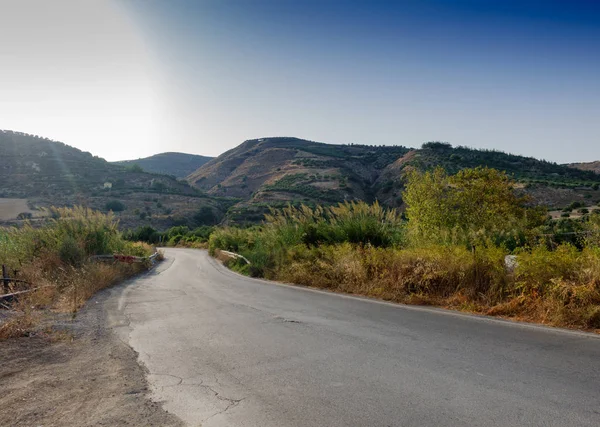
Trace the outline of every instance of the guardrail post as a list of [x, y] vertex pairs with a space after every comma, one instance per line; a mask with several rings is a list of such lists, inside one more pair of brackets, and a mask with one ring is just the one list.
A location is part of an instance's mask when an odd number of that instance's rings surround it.
[[3, 263], [2, 268], [2, 277], [3, 287], [4, 293], [8, 293], [9, 288], [8, 290], [9, 279], [6, 267]]

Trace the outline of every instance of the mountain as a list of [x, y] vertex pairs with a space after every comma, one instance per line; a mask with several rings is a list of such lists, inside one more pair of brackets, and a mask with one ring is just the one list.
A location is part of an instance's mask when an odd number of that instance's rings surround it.
[[[413, 169], [425, 170], [440, 166], [452, 173], [467, 167], [486, 166], [504, 170], [518, 182], [519, 191], [530, 195], [533, 203], [560, 209], [576, 201], [589, 205], [600, 200], [600, 174], [550, 162], [489, 150], [476, 150], [437, 142], [427, 143], [418, 149], [396, 146], [334, 145], [287, 137], [267, 138], [249, 140], [202, 165], [181, 181], [168, 174], [148, 173], [138, 160], [124, 165], [114, 164], [59, 142], [18, 132], [0, 131], [0, 225], [17, 224], [16, 215], [39, 217], [45, 215], [41, 207], [83, 205], [102, 210], [114, 210], [124, 229], [148, 224], [160, 230], [175, 225], [196, 226], [224, 221], [228, 223], [258, 223], [271, 206], [282, 206], [288, 203], [333, 204], [347, 200], [380, 201], [384, 206], [403, 207], [402, 194], [406, 173]], [[158, 156], [159, 162], [167, 163], [162, 156], [180, 158], [179, 153], [166, 153]]]
[[[481, 150], [464, 147], [453, 147], [448, 143], [430, 142], [425, 144], [419, 149], [413, 149], [385, 169], [378, 180], [381, 189], [397, 189], [402, 187], [403, 177], [406, 171], [414, 168], [420, 170], [430, 170], [440, 165], [450, 173], [455, 173], [462, 169], [484, 166], [504, 171], [515, 180], [520, 191], [530, 197], [533, 203], [553, 208], [564, 207], [575, 201], [586, 203], [586, 199], [600, 200], [600, 193], [596, 190], [600, 182], [600, 176], [590, 171], [581, 170], [543, 160], [506, 153], [495, 150]], [[378, 199], [385, 204], [390, 204], [390, 199], [386, 197], [386, 193], [380, 190], [378, 194]]]
[[[124, 228], [150, 223], [162, 228], [178, 223], [193, 222], [188, 220], [203, 210], [207, 219], [209, 208], [215, 221], [220, 220], [228, 204], [214, 199], [183, 181], [179, 181], [172, 177], [143, 172], [135, 168], [116, 165], [60, 142], [19, 132], [0, 131], [0, 198], [4, 199], [5, 212], [14, 212], [14, 206], [6, 205], [12, 203], [23, 206], [25, 202], [32, 212], [43, 213], [38, 209], [53, 206], [85, 205], [100, 210], [115, 210]], [[0, 220], [15, 219], [4, 215], [0, 213]]]
[[298, 139], [278, 137], [250, 140], [212, 160], [187, 177], [190, 183], [211, 195], [240, 198], [240, 202], [229, 210], [229, 219], [251, 221], [259, 219], [268, 206], [291, 203], [335, 203], [347, 200], [360, 199], [370, 201], [378, 200], [386, 206], [402, 206], [403, 178], [409, 169], [427, 170], [440, 166], [452, 173], [464, 168], [486, 166], [503, 170], [519, 182], [519, 187], [533, 198], [533, 202], [554, 207], [593, 197], [600, 198], [600, 193], [595, 194], [592, 187], [600, 181], [600, 175], [541, 160], [490, 150], [478, 150], [436, 142], [426, 143], [419, 150], [399, 146], [333, 145]]
[[232, 212], [242, 215], [260, 218], [264, 206], [281, 204], [286, 202], [305, 203], [334, 203], [345, 200], [358, 199], [373, 201], [375, 196], [373, 186], [382, 170], [408, 151], [407, 147], [395, 146], [333, 145], [304, 140], [296, 138], [279, 137], [249, 140], [205, 164], [187, 178], [190, 183], [214, 196], [225, 196], [238, 198], [242, 200]]
[[591, 171], [595, 173], [600, 174], [600, 161], [593, 161], [595, 162], [590, 162], [576, 163], [570, 164], [567, 166], [574, 168], [586, 171]]
[[194, 172], [203, 165], [212, 159], [211, 157], [175, 152], [168, 152], [158, 154], [148, 157], [135, 160], [128, 160], [112, 162], [122, 166], [130, 166], [136, 164], [140, 166], [144, 171], [158, 174], [171, 175], [177, 178], [183, 178]]

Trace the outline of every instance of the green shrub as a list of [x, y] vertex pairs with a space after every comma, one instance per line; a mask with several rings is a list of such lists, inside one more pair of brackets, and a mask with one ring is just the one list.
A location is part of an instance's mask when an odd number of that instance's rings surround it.
[[71, 236], [65, 236], [60, 244], [59, 243], [58, 253], [60, 260], [66, 264], [74, 266], [80, 266], [84, 259], [85, 254], [75, 238]]
[[108, 211], [119, 212], [123, 211], [127, 208], [126, 207], [121, 201], [117, 200], [111, 200], [105, 204], [105, 210]]

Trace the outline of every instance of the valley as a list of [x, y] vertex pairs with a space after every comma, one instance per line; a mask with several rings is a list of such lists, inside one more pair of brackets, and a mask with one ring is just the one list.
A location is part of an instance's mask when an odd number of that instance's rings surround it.
[[425, 143], [418, 149], [402, 146], [334, 145], [287, 137], [264, 138], [247, 141], [215, 158], [181, 153], [163, 153], [144, 159], [111, 163], [56, 141], [14, 131], [0, 131], [0, 201], [0, 223], [4, 225], [18, 224], [27, 219], [46, 216], [45, 210], [53, 207], [81, 205], [106, 212], [112, 209], [124, 230], [148, 225], [160, 231], [178, 225], [193, 227], [222, 223], [243, 225], [261, 222], [271, 207], [282, 207], [288, 204], [329, 205], [347, 201], [379, 201], [383, 206], [403, 209], [402, 195], [406, 174], [413, 170], [429, 170], [439, 166], [453, 174], [464, 168], [490, 167], [505, 171], [517, 182], [517, 192], [529, 196], [531, 204], [544, 206], [556, 212], [576, 203], [590, 210], [600, 202], [600, 176], [589, 167], [573, 167], [496, 151], [471, 149], [438, 142]]

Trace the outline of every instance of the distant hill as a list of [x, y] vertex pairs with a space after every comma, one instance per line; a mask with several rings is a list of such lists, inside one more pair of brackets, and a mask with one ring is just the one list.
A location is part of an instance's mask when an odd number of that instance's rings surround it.
[[408, 148], [400, 146], [333, 145], [292, 138], [279, 137], [250, 140], [210, 161], [188, 177], [189, 182], [215, 196], [228, 196], [242, 199], [240, 206], [244, 209], [270, 204], [284, 203], [289, 201], [300, 203], [334, 203], [345, 200], [359, 199], [373, 201], [375, 196], [373, 186], [383, 169], [407, 152]]
[[127, 160], [114, 162], [112, 163], [124, 166], [130, 166], [137, 163], [144, 171], [158, 174], [171, 175], [180, 178], [184, 178], [212, 159], [211, 157], [175, 152], [168, 152], [158, 154], [148, 157], [135, 160]]
[[[0, 130], [0, 199], [13, 199], [22, 206], [22, 200], [26, 200], [31, 209], [53, 206], [68, 206], [79, 204], [106, 211], [114, 205], [123, 226], [127, 227], [150, 223], [163, 227], [179, 223], [185, 223], [203, 208], [208, 206], [214, 214], [215, 221], [222, 217], [227, 204], [209, 197], [201, 191], [184, 182], [169, 176], [141, 172], [135, 168], [112, 164], [91, 154], [49, 139], [18, 132]], [[117, 201], [122, 204], [111, 203]]]
[[524, 191], [529, 193], [537, 203], [555, 206], [594, 196], [587, 193], [600, 179], [599, 175], [550, 162], [491, 150], [478, 150], [435, 142], [424, 144], [420, 150], [399, 146], [333, 145], [298, 139], [278, 137], [250, 140], [210, 161], [188, 176], [188, 181], [211, 195], [235, 197], [243, 200], [229, 211], [230, 218], [253, 220], [259, 219], [268, 205], [279, 205], [287, 203], [335, 203], [346, 200], [360, 199], [370, 201], [377, 200], [388, 206], [402, 206], [403, 180], [406, 172], [413, 168], [426, 171], [440, 165], [452, 173], [467, 167], [487, 166], [505, 171], [519, 182]]
[[[437, 142], [427, 143], [418, 149], [400, 146], [334, 145], [287, 137], [265, 138], [249, 140], [205, 163], [181, 181], [172, 176], [174, 169], [162, 170], [162, 174], [149, 173], [147, 164], [135, 160], [124, 165], [115, 164], [59, 142], [40, 137], [12, 131], [0, 131], [0, 225], [18, 223], [15, 213], [31, 214], [35, 220], [44, 214], [39, 208], [80, 204], [101, 210], [115, 210], [124, 228], [148, 225], [161, 229], [175, 225], [194, 226], [219, 222], [248, 223], [260, 221], [271, 206], [282, 206], [288, 203], [333, 204], [347, 200], [380, 201], [384, 206], [403, 207], [402, 195], [406, 173], [412, 169], [427, 170], [440, 165], [453, 174], [466, 167], [487, 166], [505, 171], [518, 182], [519, 191], [530, 195], [534, 203], [560, 209], [577, 200], [589, 206], [600, 201], [600, 175], [591, 171], [531, 158], [490, 150], [476, 150]], [[164, 153], [144, 160], [154, 159], [158, 164], [181, 161], [175, 168], [179, 171], [187, 159], [201, 157], [177, 153]]]
[[576, 163], [570, 164], [567, 166], [574, 168], [586, 171], [591, 171], [597, 174], [600, 174], [600, 161], [593, 161], [595, 162]]

